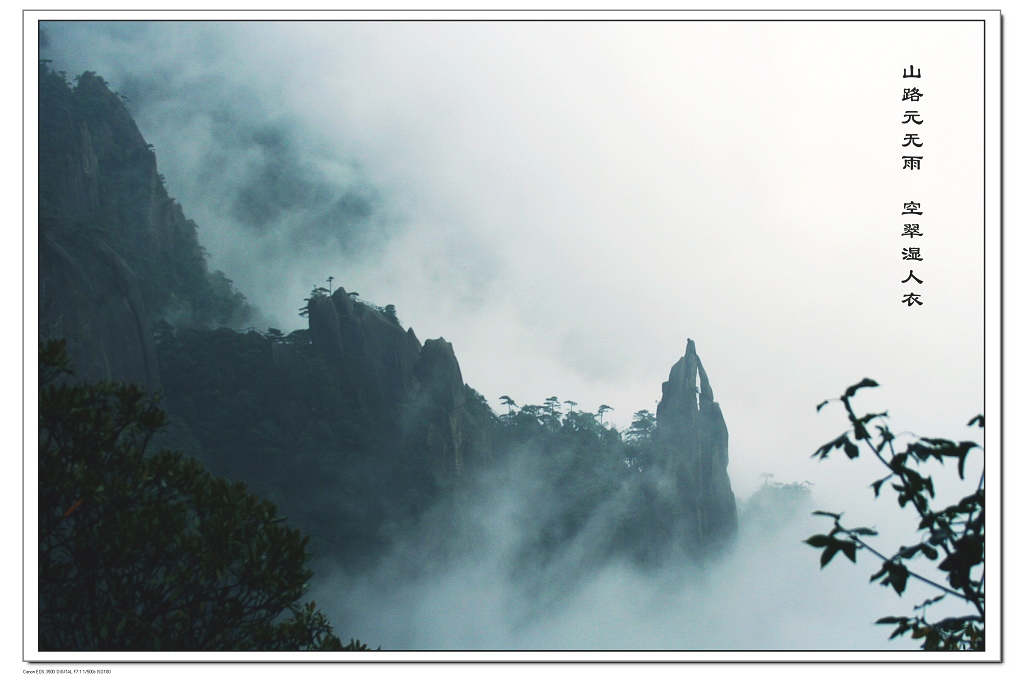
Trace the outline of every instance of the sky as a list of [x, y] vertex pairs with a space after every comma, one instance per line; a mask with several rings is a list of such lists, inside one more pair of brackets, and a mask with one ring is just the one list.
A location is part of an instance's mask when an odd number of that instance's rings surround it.
[[[95, 70], [122, 94], [156, 156], [170, 193], [197, 224], [212, 267], [222, 270], [263, 313], [261, 323], [289, 330], [305, 326], [297, 311], [313, 286], [334, 282], [380, 305], [391, 303], [420, 339], [443, 337], [453, 343], [465, 380], [498, 408], [501, 394], [523, 405], [557, 396], [591, 412], [608, 403], [612, 422], [624, 429], [637, 409], [655, 410], [662, 383], [692, 337], [729, 426], [732, 488], [742, 500], [752, 494], [769, 472], [779, 481], [810, 481], [821, 506], [856, 511], [859, 524], [904, 524], [873, 503], [866, 484], [878, 477], [868, 461], [811, 461], [810, 453], [844, 429], [844, 417], [834, 404], [816, 414], [814, 406], [868, 375], [882, 385], [857, 396], [864, 411], [889, 410], [896, 431], [980, 440], [965, 422], [983, 409], [982, 34], [979, 24], [798, 22], [136, 23], [48, 23], [44, 56], [70, 75]], [[902, 170], [907, 130], [921, 135], [922, 170]], [[921, 203], [921, 238], [902, 237], [906, 201]], [[901, 99], [909, 79], [925, 96], [911, 105]], [[920, 292], [924, 305], [908, 307], [900, 299], [908, 291]], [[920, 247], [924, 261], [903, 261], [901, 250]], [[924, 124], [902, 123], [907, 108], [921, 111]], [[921, 80], [901, 78], [911, 63], [922, 72]], [[902, 284], [911, 268], [923, 284]]]
[[[605, 403], [621, 428], [638, 409], [654, 410], [662, 383], [693, 337], [729, 426], [738, 487], [754, 489], [762, 472], [790, 479], [809, 476], [806, 455], [837, 429], [842, 416], [815, 416], [814, 406], [867, 375], [883, 384], [873, 397], [903, 428], [950, 437], [983, 407], [980, 27], [964, 23], [618, 23], [86, 23], [49, 24], [47, 56], [70, 75], [94, 69], [123, 94], [156, 155], [170, 192], [197, 223], [212, 266], [223, 270], [275, 326], [290, 330], [306, 324], [297, 313], [310, 289], [328, 278], [380, 305], [392, 303], [421, 339], [442, 336], [453, 343], [466, 380], [497, 408], [500, 395], [536, 405], [552, 394], [590, 411]], [[919, 173], [902, 170], [903, 112], [910, 107], [928, 115], [917, 129], [928, 150]], [[902, 237], [904, 201], [922, 203], [922, 238]], [[924, 68], [918, 104], [902, 103], [903, 68]], [[911, 268], [924, 306], [901, 304]], [[915, 244], [923, 261], [903, 261], [901, 250]]]

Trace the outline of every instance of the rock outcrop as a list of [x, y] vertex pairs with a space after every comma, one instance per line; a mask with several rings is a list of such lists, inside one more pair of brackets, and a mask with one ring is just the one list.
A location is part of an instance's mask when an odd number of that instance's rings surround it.
[[[196, 224], [185, 217], [180, 205], [169, 197], [158, 169], [155, 151], [146, 142], [120, 97], [96, 73], [84, 72], [73, 89], [52, 73], [40, 73], [39, 198], [41, 215], [71, 226], [78, 224], [97, 229], [107, 236], [134, 272], [154, 284], [145, 295], [154, 313], [172, 298], [184, 299], [178, 305], [202, 306], [183, 283], [188, 277], [203, 279], [207, 274], [204, 251], [199, 243]], [[177, 282], [169, 290], [155, 291], [156, 285]]]
[[412, 329], [404, 330], [398, 322], [388, 317], [375, 306], [354, 298], [340, 287], [331, 295], [313, 295], [308, 304], [310, 337], [314, 348], [324, 359], [337, 380], [343, 395], [350, 403], [378, 418], [381, 426], [393, 441], [395, 456], [413, 459], [415, 464], [423, 465], [440, 481], [449, 481], [490, 458], [486, 435], [473, 418], [467, 404], [468, 392], [452, 344], [444, 339], [429, 339], [421, 345]]
[[450, 480], [461, 476], [490, 462], [493, 457], [487, 431], [472, 414], [471, 391], [463, 381], [461, 372], [452, 344], [442, 338], [425, 340], [415, 371], [419, 387], [417, 396], [404, 415], [407, 451], [425, 453], [441, 480]]
[[39, 74], [39, 232], [40, 338], [65, 334], [77, 372], [84, 378], [140, 382], [156, 386], [158, 382], [149, 321], [163, 317], [188, 327], [240, 324], [249, 313], [249, 308], [221, 272], [209, 272], [195, 223], [185, 217], [180, 205], [169, 197], [157, 169], [155, 152], [146, 142], [120, 97], [97, 75], [86, 71], [73, 87], [42, 63]]
[[309, 329], [314, 348], [325, 358], [339, 380], [343, 391], [359, 405], [372, 413], [394, 418], [402, 405], [413, 398], [416, 391], [415, 368], [420, 356], [421, 346], [413, 331], [407, 331], [370, 305], [355, 300], [341, 287], [330, 296], [316, 295], [309, 300]]
[[671, 368], [669, 380], [662, 384], [662, 397], [657, 410], [657, 425], [653, 435], [652, 447], [657, 466], [674, 488], [682, 535], [697, 553], [704, 554], [722, 545], [735, 535], [737, 528], [736, 505], [728, 474], [728, 432], [720, 406], [715, 402], [712, 388], [692, 340], [688, 339], [685, 355]]

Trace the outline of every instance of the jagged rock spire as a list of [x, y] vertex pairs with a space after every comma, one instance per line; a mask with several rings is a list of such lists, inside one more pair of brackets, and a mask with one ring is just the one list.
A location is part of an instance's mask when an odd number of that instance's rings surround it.
[[657, 425], [654, 435], [653, 449], [662, 474], [674, 484], [682, 533], [691, 549], [703, 553], [720, 545], [735, 534], [737, 527], [736, 505], [727, 471], [728, 459], [728, 432], [721, 409], [715, 400], [711, 385], [692, 340], [688, 339], [685, 355], [672, 367], [668, 381], [663, 383], [663, 394], [657, 410]]

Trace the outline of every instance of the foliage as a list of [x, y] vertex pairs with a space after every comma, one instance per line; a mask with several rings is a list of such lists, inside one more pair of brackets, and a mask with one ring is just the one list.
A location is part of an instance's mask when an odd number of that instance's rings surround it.
[[216, 475], [247, 482], [253, 491], [276, 501], [287, 515], [312, 536], [312, 544], [319, 557], [329, 553], [339, 556], [362, 556], [380, 546], [379, 528], [403, 508], [393, 495], [383, 494], [382, 488], [395, 463], [386, 456], [382, 418], [345, 399], [342, 381], [310, 343], [308, 329], [285, 334], [276, 329], [265, 334], [229, 330], [176, 329], [165, 323], [157, 325], [155, 340], [166, 405], [177, 429], [163, 438], [169, 447], [198, 448], [207, 467]]
[[775, 532], [796, 517], [810, 502], [811, 490], [809, 482], [800, 482], [782, 483], [770, 480], [772, 474], [765, 474], [765, 480], [761, 487], [743, 504], [741, 526], [752, 532], [760, 534]]
[[[422, 455], [441, 442], [448, 415], [437, 416], [434, 403], [419, 396], [390, 413], [361, 397], [356, 356], [332, 360], [311, 343], [308, 329], [291, 332], [176, 329], [163, 322], [156, 329], [156, 348], [168, 410], [179, 426], [170, 445], [198, 450], [213, 474], [248, 482], [253, 491], [276, 501], [292, 520], [310, 533], [317, 555], [355, 571], [374, 565], [400, 532], [416, 528], [425, 512], [435, 504], [462, 499], [466, 485], [432, 468], [433, 459]], [[527, 534], [536, 539], [527, 569], [560, 553], [596, 519], [616, 526], [604, 535], [612, 549], [637, 556], [636, 547], [653, 547], [665, 540], [671, 511], [658, 506], [657, 467], [649, 467], [656, 416], [647, 410], [638, 413], [626, 438], [602, 418], [612, 407], [602, 404], [595, 414], [580, 409], [576, 402], [552, 396], [538, 405], [519, 405], [508, 395], [501, 396], [502, 415], [495, 414], [480, 393], [462, 385], [461, 453], [471, 472], [483, 473], [489, 464], [504, 471], [529, 470], [539, 496], [554, 503], [533, 509]], [[376, 308], [349, 292], [358, 315]], [[614, 522], [599, 514], [613, 500], [620, 511]], [[319, 286], [311, 291], [307, 303], [328, 292]]]
[[248, 493], [246, 485], [211, 476], [199, 462], [174, 451], [145, 452], [153, 436], [167, 421], [155, 398], [137, 386], [114, 383], [74, 383], [63, 341], [40, 343], [39, 458], [39, 650], [252, 650], [341, 649], [341, 644], [324, 615], [312, 604], [298, 604], [313, 573], [305, 567], [308, 537], [284, 524], [274, 504]]
[[[386, 320], [395, 325], [401, 327], [401, 322], [397, 315], [397, 310], [395, 304], [388, 304], [382, 307], [366, 300], [360, 299], [358, 292], [347, 292], [357, 309], [361, 307], [372, 309], [381, 314]], [[309, 317], [309, 308], [310, 302], [314, 299], [330, 297], [331, 293], [330, 289], [319, 286], [314, 286], [311, 291], [310, 296], [304, 299], [306, 305], [299, 309], [299, 315], [303, 317]], [[333, 281], [334, 277], [329, 277], [328, 282]]]
[[631, 441], [641, 443], [649, 443], [652, 437], [656, 424], [656, 418], [654, 414], [647, 410], [642, 410], [635, 413], [631, 424], [629, 428], [626, 432], [626, 438]]
[[384, 317], [396, 325], [401, 326], [401, 322], [397, 316], [396, 306], [393, 304], [387, 304], [381, 311]]
[[[534, 525], [524, 530], [524, 534], [533, 539], [526, 547], [515, 569], [525, 574], [548, 562], [581, 534], [603, 504], [612, 499], [640, 471], [629, 466], [632, 450], [615, 428], [601, 422], [596, 414], [575, 409], [563, 414], [559, 408], [563, 404], [575, 406], [573, 401], [560, 401], [553, 395], [541, 405], [526, 404], [516, 410], [516, 401], [506, 395], [500, 398], [509, 411], [495, 420], [495, 439], [499, 460], [506, 461], [516, 458], [535, 468], [533, 479], [539, 487], [533, 494], [549, 502], [532, 509], [533, 516], [524, 522]], [[618, 543], [618, 536], [611, 532], [607, 535], [612, 544]]]
[[630, 467], [642, 472], [644, 467], [651, 461], [651, 456], [653, 437], [656, 427], [656, 415], [647, 410], [641, 410], [634, 413], [632, 423], [623, 436], [627, 451], [626, 464]]
[[[910, 504], [919, 517], [920, 540], [887, 556], [867, 543], [864, 538], [877, 535], [873, 528], [846, 528], [841, 522], [841, 514], [820, 511], [814, 513], [833, 518], [833, 529], [827, 534], [814, 535], [804, 542], [821, 550], [821, 567], [826, 566], [839, 551], [855, 562], [857, 550], [865, 550], [882, 561], [882, 568], [870, 577], [902, 595], [911, 577], [941, 591], [937, 596], [914, 607], [920, 616], [890, 616], [879, 619], [876, 623], [896, 625], [889, 639], [909, 633], [927, 650], [984, 650], [984, 469], [975, 490], [957, 503], [941, 509], [932, 508], [935, 492], [932, 477], [923, 474], [920, 467], [930, 460], [956, 460], [959, 477], [964, 480], [966, 458], [978, 445], [971, 441], [958, 442], [939, 438], [914, 438], [897, 452], [896, 437], [885, 422], [886, 413], [870, 413], [858, 417], [850, 402], [858, 390], [879, 385], [871, 379], [865, 379], [846, 390], [843, 396], [834, 400], [843, 404], [852, 429], [819, 448], [813, 456], [824, 460], [832, 450], [842, 450], [851, 460], [859, 457], [861, 444], [885, 466], [887, 474], [872, 484], [876, 499], [887, 482], [897, 494], [900, 508]], [[932, 622], [926, 619], [925, 609], [948, 596], [964, 602], [975, 612]], [[923, 559], [936, 564], [948, 587], [926, 577], [917, 569], [911, 570], [910, 561]], [[983, 428], [985, 419], [980, 414], [968, 423]], [[878, 433], [874, 436], [869, 432], [872, 425]], [[818, 404], [818, 411], [830, 401]]]
[[305, 317], [309, 317], [309, 307], [312, 300], [317, 299], [325, 298], [329, 297], [330, 293], [328, 289], [320, 286], [314, 286], [312, 289], [309, 297], [304, 299], [306, 305], [299, 309], [300, 316]]
[[512, 398], [507, 395], [503, 395], [499, 398], [503, 406], [507, 407], [508, 411], [507, 416], [511, 417], [513, 408], [518, 407], [516, 403]]

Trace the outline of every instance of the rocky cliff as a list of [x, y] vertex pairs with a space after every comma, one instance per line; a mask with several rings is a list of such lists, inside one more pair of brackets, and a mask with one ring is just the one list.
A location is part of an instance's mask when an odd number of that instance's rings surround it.
[[156, 158], [122, 101], [98, 75], [87, 72], [78, 77], [74, 88], [44, 63], [39, 70], [39, 235], [40, 335], [65, 335], [81, 377], [89, 379], [114, 379], [157, 384], [150, 327], [151, 319], [168, 318], [179, 324], [205, 326], [241, 323], [248, 314], [248, 307], [221, 272], [209, 272], [194, 222], [186, 218], [179, 204], [169, 197], [157, 169]]
[[421, 345], [412, 329], [404, 330], [398, 322], [386, 316], [373, 305], [357, 300], [341, 287], [330, 295], [315, 295], [309, 299], [308, 312], [310, 336], [315, 350], [325, 359], [345, 398], [357, 407], [377, 416], [394, 441], [396, 456], [416, 459], [442, 481], [451, 480], [490, 458], [486, 434], [471, 414], [467, 401], [470, 389], [465, 385], [452, 344], [443, 339], [430, 339]]
[[604, 530], [593, 554], [627, 552], [644, 564], [670, 556], [673, 548], [698, 557], [716, 550], [736, 532], [736, 508], [728, 476], [728, 430], [692, 340], [664, 386], [655, 430], [641, 441], [624, 441], [596, 415], [572, 411], [563, 415], [551, 406], [527, 406], [498, 418], [464, 380], [453, 345], [442, 337], [421, 343], [412, 329], [404, 330], [391, 308], [379, 308], [343, 290], [316, 290], [307, 303], [309, 330], [240, 333], [232, 330], [249, 308], [222, 273], [209, 272], [194, 224], [167, 194], [153, 154], [118, 95], [94, 74], [82, 74], [74, 88], [44, 65], [40, 67], [39, 204], [39, 336], [67, 338], [78, 375], [87, 380], [110, 379], [162, 386], [175, 429], [171, 444], [201, 454], [213, 472], [246, 482], [277, 501], [327, 548], [361, 554], [379, 550], [389, 529], [413, 522], [455, 482], [492, 463], [537, 454], [550, 514], [537, 521], [538, 555], [549, 558], [592, 530], [596, 517]]
[[737, 529], [736, 505], [728, 474], [728, 432], [720, 406], [715, 402], [712, 388], [692, 340], [688, 340], [685, 354], [671, 369], [668, 381], [662, 383], [662, 397], [657, 410], [657, 425], [652, 438], [652, 449], [657, 470], [667, 481], [677, 506], [676, 515], [679, 531], [687, 544], [699, 553], [712, 551], [733, 537]]
[[359, 555], [378, 551], [387, 529], [416, 518], [446, 486], [491, 457], [488, 432], [480, 427], [492, 415], [481, 397], [465, 385], [452, 345], [441, 338], [421, 344], [412, 330], [404, 330], [393, 313], [349, 295], [344, 289], [309, 299], [309, 329], [287, 333], [236, 332], [251, 311], [223, 274], [209, 271], [196, 226], [168, 194], [153, 153], [121, 99], [97, 74], [83, 73], [73, 85], [42, 63], [39, 72], [39, 338], [66, 337], [77, 376], [84, 380], [116, 380], [161, 387], [171, 419], [160, 443], [201, 457], [214, 473], [242, 481], [275, 500], [318, 539], [313, 543], [325, 552]]
[[327, 359], [346, 392], [362, 407], [374, 413], [394, 417], [401, 405], [411, 400], [416, 390], [415, 367], [420, 355], [421, 345], [411, 328], [408, 332], [370, 305], [355, 300], [341, 287], [330, 296], [317, 295], [311, 298], [308, 306], [309, 329], [314, 348]]
[[406, 452], [421, 452], [431, 463], [433, 469], [442, 480], [451, 480], [491, 462], [493, 457], [488, 431], [471, 410], [474, 406], [472, 390], [464, 383], [452, 344], [442, 337], [425, 341], [415, 368], [415, 376], [419, 384], [418, 394], [403, 415]]

